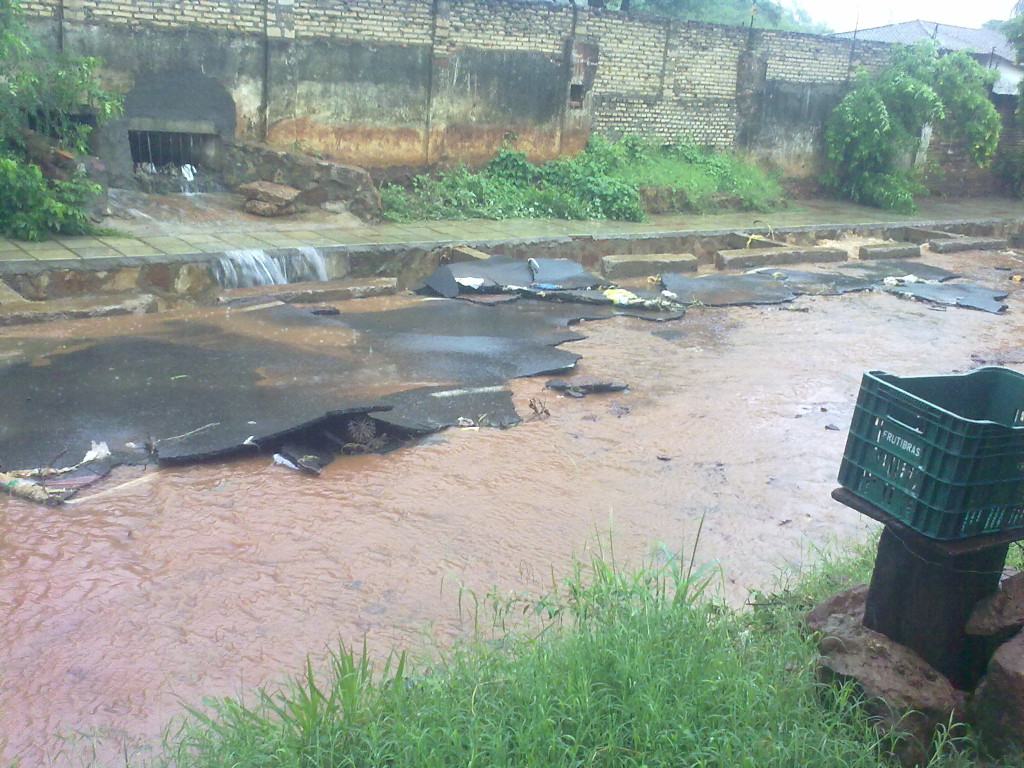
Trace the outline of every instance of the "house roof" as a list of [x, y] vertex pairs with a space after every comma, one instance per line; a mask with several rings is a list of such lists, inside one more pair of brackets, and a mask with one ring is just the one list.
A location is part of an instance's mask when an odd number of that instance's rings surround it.
[[837, 33], [833, 36], [866, 40], [899, 43], [910, 45], [923, 40], [930, 39], [934, 40], [940, 48], [948, 50], [963, 50], [977, 54], [988, 54], [993, 53], [1011, 63], [1016, 60], [1014, 48], [1003, 34], [993, 30], [962, 27], [921, 20], [916, 20], [849, 32]]
[[934, 40], [941, 50], [962, 50], [971, 54], [984, 65], [997, 71], [998, 75], [992, 90], [995, 94], [1008, 95], [1017, 93], [1019, 84], [1024, 74], [1016, 64], [1016, 52], [1005, 36], [994, 30], [962, 27], [918, 20], [836, 34], [835, 37], [895, 43], [910, 45], [928, 39]]

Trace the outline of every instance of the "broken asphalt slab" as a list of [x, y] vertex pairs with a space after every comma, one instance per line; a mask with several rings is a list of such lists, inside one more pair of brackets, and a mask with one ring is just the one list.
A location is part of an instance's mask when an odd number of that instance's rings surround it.
[[945, 269], [922, 263], [902, 261], [886, 261], [844, 265], [834, 270], [799, 271], [782, 268], [761, 268], [742, 274], [705, 275], [697, 277], [669, 274], [661, 275], [662, 285], [682, 303], [712, 306], [752, 305], [785, 303], [800, 295], [839, 295], [851, 292], [880, 289], [934, 303], [1000, 312], [1007, 306], [1001, 302], [1008, 292], [991, 291], [976, 285], [948, 283], [958, 274]]
[[799, 295], [841, 295], [846, 293], [869, 290], [876, 284], [871, 280], [853, 275], [842, 274], [831, 272], [820, 272], [798, 271], [783, 269], [763, 268], [750, 274], [763, 275], [785, 283], [790, 288]]
[[775, 304], [793, 301], [797, 295], [794, 289], [782, 281], [765, 274], [732, 274], [726, 275], [712, 274], [696, 277], [665, 273], [661, 275], [661, 281], [666, 290], [674, 294], [678, 301], [687, 304], [698, 304], [717, 307], [742, 305]]
[[417, 291], [421, 293], [491, 304], [498, 303], [489, 299], [482, 301], [477, 297], [497, 295], [511, 295], [543, 301], [567, 302], [615, 307], [615, 314], [653, 320], [668, 320], [681, 318], [686, 310], [679, 302], [658, 293], [629, 291], [615, 286], [605, 279], [587, 272], [576, 262], [567, 259], [529, 258], [524, 261], [503, 255], [497, 255], [438, 267]]
[[453, 298], [465, 292], [490, 293], [515, 292], [523, 289], [548, 290], [554, 291], [593, 288], [608, 285], [608, 281], [583, 269], [578, 263], [568, 259], [536, 258], [522, 260], [503, 255], [495, 255], [487, 258], [442, 265], [424, 280], [424, 285], [420, 292], [430, 293], [446, 298]]
[[940, 283], [908, 283], [900, 285], [884, 287], [886, 291], [893, 294], [945, 306], [955, 306], [1000, 314], [1006, 310], [1007, 304], [1003, 301], [1008, 295], [1008, 291], [996, 291], [972, 284]]
[[382, 398], [382, 402], [390, 409], [370, 415], [373, 420], [413, 435], [424, 435], [451, 426], [484, 426], [506, 428], [522, 422], [512, 403], [511, 392], [500, 385], [461, 388], [441, 387], [425, 387], [404, 391]]
[[921, 280], [933, 282], [944, 282], [959, 277], [957, 273], [935, 266], [915, 261], [892, 260], [863, 263], [847, 263], [837, 268], [837, 272], [858, 276], [876, 283], [883, 283], [886, 277], [903, 278], [911, 275]]
[[[326, 316], [284, 304], [194, 321], [154, 320], [151, 332], [81, 341], [0, 365], [0, 388], [7, 404], [0, 419], [0, 470], [43, 468], [59, 456], [67, 458], [54, 466], [75, 464], [96, 440], [107, 442], [118, 461], [140, 460], [138, 454], [151, 446], [161, 461], [180, 462], [200, 460], [240, 451], [251, 451], [329, 418], [399, 408], [395, 393], [424, 386], [495, 385], [519, 376], [560, 373], [571, 369], [580, 356], [555, 346], [584, 336], [568, 328], [575, 320], [608, 316], [606, 309], [528, 301], [495, 308], [442, 300], [420, 300], [397, 309]], [[320, 334], [316, 350], [275, 340], [279, 330], [289, 337], [302, 336], [305, 328]], [[511, 420], [500, 392], [487, 403], [473, 402], [473, 410], [501, 414], [499, 421]], [[427, 413], [421, 423], [446, 420]]]

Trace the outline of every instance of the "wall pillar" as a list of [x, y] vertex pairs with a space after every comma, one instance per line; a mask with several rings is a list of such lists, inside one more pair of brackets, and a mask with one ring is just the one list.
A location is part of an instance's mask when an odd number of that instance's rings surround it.
[[429, 165], [443, 161], [445, 157], [443, 128], [444, 118], [440, 107], [442, 88], [449, 75], [450, 50], [450, 0], [432, 0], [431, 33], [431, 64], [424, 136], [423, 163]]

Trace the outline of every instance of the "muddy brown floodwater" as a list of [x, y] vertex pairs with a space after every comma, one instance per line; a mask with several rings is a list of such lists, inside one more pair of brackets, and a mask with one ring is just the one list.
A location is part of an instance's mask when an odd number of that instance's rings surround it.
[[[394, 647], [426, 652], [472, 629], [471, 613], [458, 611], [460, 589], [541, 592], [605, 532], [611, 531], [617, 557], [637, 563], [663, 544], [687, 552], [704, 517], [697, 560], [719, 562], [723, 595], [738, 605], [752, 588], [771, 587], [781, 567], [815, 558], [815, 548], [862, 538], [869, 525], [830, 499], [861, 374], [871, 367], [908, 375], [970, 369], [976, 354], [1020, 363], [1022, 300], [1012, 296], [1006, 316], [930, 306], [872, 293], [802, 299], [785, 307], [692, 310], [683, 321], [660, 325], [624, 317], [581, 325], [588, 338], [567, 346], [583, 355], [579, 371], [630, 381], [631, 392], [569, 400], [543, 389], [544, 378], [514, 381], [515, 402], [525, 417], [529, 398], [543, 399], [552, 415], [508, 430], [451, 430], [389, 455], [340, 458], [315, 480], [256, 459], [126, 474], [66, 508], [46, 508], [0, 499], [0, 741], [3, 759], [30, 765], [83, 764], [95, 755], [100, 764], [138, 764], [157, 747], [161, 729], [202, 696], [234, 694], [298, 671], [307, 652], [319, 658], [335, 643], [366, 643], [377, 657]], [[966, 269], [980, 283], [1005, 287], [1008, 275], [992, 266], [1020, 262], [1005, 254], [929, 257], [929, 263]], [[34, 330], [49, 336], [95, 333], [104, 320]]]

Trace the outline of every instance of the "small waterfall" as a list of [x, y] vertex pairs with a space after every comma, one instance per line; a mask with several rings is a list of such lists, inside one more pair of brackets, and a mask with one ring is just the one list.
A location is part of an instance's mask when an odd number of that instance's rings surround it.
[[321, 253], [314, 247], [306, 246], [297, 249], [297, 252], [271, 255], [260, 249], [250, 249], [226, 251], [225, 255], [212, 264], [212, 270], [215, 281], [223, 288], [240, 288], [267, 285], [282, 285], [292, 283], [314, 281], [325, 281], [329, 279], [326, 263]]
[[302, 246], [297, 249], [299, 253], [298, 258], [287, 259], [289, 282], [324, 281], [329, 279], [326, 263], [323, 256], [314, 246]]

